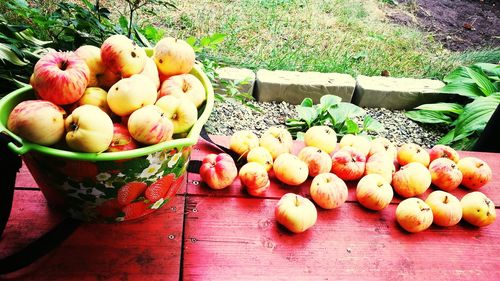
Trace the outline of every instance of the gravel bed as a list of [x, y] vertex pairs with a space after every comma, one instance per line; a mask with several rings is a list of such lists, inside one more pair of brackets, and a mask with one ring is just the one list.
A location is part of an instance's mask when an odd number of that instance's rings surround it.
[[[262, 113], [253, 110], [236, 101], [227, 99], [225, 102], [216, 102], [214, 109], [206, 125], [207, 132], [211, 134], [224, 135], [232, 135], [235, 131], [244, 130], [250, 130], [254, 132], [259, 136], [270, 126], [284, 126], [285, 120], [297, 116], [296, 106], [283, 102], [251, 102], [262, 109]], [[367, 114], [373, 117], [380, 122], [384, 126], [384, 130], [376, 135], [386, 137], [394, 143], [400, 145], [404, 143], [411, 142], [418, 144], [426, 148], [432, 147], [447, 131], [446, 126], [416, 123], [405, 116], [403, 110], [390, 110], [383, 108], [365, 108]]]

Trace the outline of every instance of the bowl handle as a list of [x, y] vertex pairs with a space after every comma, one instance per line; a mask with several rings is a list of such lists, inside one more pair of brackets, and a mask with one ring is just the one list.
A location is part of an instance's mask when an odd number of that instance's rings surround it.
[[12, 151], [17, 154], [20, 155], [24, 154], [30, 150], [30, 149], [29, 145], [25, 144], [20, 138], [12, 134], [5, 131], [1, 131], [0, 133], [4, 139], [7, 143], [7, 147]]

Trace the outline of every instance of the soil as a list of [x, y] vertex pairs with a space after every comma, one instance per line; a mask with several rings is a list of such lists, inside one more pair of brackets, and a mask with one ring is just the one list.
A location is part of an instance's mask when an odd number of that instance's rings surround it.
[[400, 0], [394, 8], [388, 8], [387, 14], [390, 20], [396, 23], [406, 25], [415, 25], [423, 30], [434, 34], [435, 39], [441, 42], [448, 49], [454, 51], [476, 50], [491, 47], [500, 47], [500, 1], [496, 0]]

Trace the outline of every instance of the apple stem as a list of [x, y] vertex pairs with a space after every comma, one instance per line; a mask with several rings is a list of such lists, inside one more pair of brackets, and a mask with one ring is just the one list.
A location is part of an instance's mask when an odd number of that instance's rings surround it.
[[65, 60], [63, 60], [60, 65], [60, 69], [62, 70], [66, 70], [67, 68], [68, 62]]
[[71, 123], [70, 126], [69, 125], [71, 131], [75, 131], [79, 128], [78, 124], [74, 123]]
[[299, 204], [300, 202], [297, 194], [296, 196], [295, 205], [297, 206], [301, 205]]
[[488, 207], [490, 205], [491, 201], [489, 199], [485, 198], [484, 201], [487, 205]]
[[443, 203], [447, 204], [448, 202], [448, 198], [447, 194], [444, 198]]

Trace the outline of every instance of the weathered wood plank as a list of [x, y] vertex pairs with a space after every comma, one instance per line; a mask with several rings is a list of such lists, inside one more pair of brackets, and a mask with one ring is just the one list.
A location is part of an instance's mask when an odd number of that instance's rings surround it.
[[496, 223], [480, 230], [465, 223], [449, 228], [432, 226], [422, 233], [409, 234], [397, 225], [394, 217], [395, 207], [394, 203], [381, 212], [368, 211], [356, 203], [348, 203], [335, 210], [319, 210], [317, 224], [303, 234], [293, 234], [277, 224], [274, 218], [274, 207], [277, 201], [273, 199], [199, 197], [195, 196], [188, 199], [185, 235], [183, 280], [431, 280], [500, 280], [500, 274], [500, 224]]

